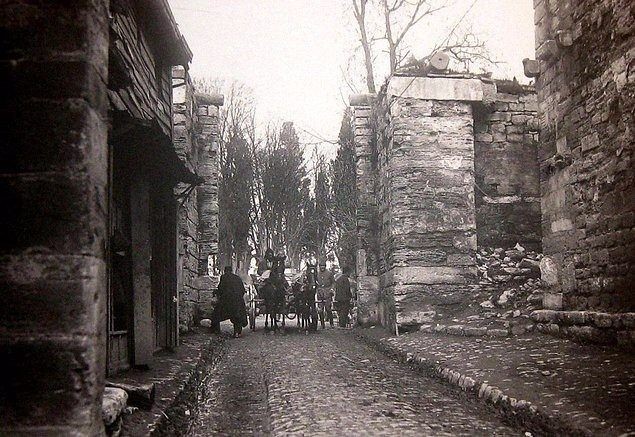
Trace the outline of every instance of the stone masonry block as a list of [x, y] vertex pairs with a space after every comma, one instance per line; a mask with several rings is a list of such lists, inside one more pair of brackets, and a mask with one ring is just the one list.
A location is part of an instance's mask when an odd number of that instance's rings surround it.
[[82, 428], [94, 423], [102, 424], [100, 410], [100, 400], [103, 387], [103, 374], [97, 374], [93, 371], [99, 364], [103, 365], [104, 345], [96, 342], [95, 338], [81, 337], [62, 340], [48, 339], [11, 340], [0, 336], [0, 354], [4, 359], [3, 371], [7, 379], [3, 382], [6, 392], [13, 394], [3, 399], [1, 412], [3, 420], [0, 424], [0, 433], [8, 429], [43, 426], [53, 427], [67, 425]]
[[460, 79], [436, 77], [432, 78], [426, 77], [405, 77], [393, 76], [388, 84], [387, 95], [426, 100], [463, 101], [467, 102], [474, 101], [482, 101], [484, 96], [482, 82], [477, 79]]
[[50, 335], [56, 334], [97, 335], [105, 324], [105, 263], [102, 259], [79, 256], [52, 256], [40, 255], [31, 257], [15, 256], [0, 265], [0, 286], [4, 291], [0, 296], [0, 319], [2, 323], [0, 334], [7, 331], [34, 334], [46, 332]]

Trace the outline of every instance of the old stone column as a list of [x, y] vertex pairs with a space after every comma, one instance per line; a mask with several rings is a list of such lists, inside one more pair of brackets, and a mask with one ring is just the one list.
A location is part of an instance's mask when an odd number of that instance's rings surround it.
[[208, 256], [213, 255], [218, 255], [218, 190], [219, 164], [219, 109], [223, 102], [223, 95], [214, 95], [196, 94], [198, 106], [198, 124], [197, 128], [198, 142], [201, 147], [201, 155], [199, 159], [199, 175], [205, 180], [198, 188], [199, 214], [199, 275], [214, 274], [208, 271]]
[[390, 326], [415, 326], [431, 321], [437, 312], [443, 312], [447, 315], [454, 305], [466, 298], [470, 284], [476, 284], [475, 252], [476, 248], [476, 235], [474, 193], [474, 138], [471, 102], [484, 99], [481, 80], [444, 77], [393, 77], [389, 82], [384, 101], [379, 106], [384, 118], [380, 118], [379, 162], [381, 177], [378, 190], [383, 202], [381, 221], [382, 252], [385, 268], [380, 280], [388, 311], [383, 322]]
[[0, 196], [3, 200], [0, 245], [0, 356], [3, 371], [0, 375], [0, 435], [103, 435], [103, 423], [100, 410], [105, 370], [105, 337], [106, 267], [105, 258], [108, 166], [106, 106], [106, 90], [108, 58], [108, 1], [72, 2], [46, 1], [36, 2], [16, 0], [4, 3], [0, 10], [0, 26], [3, 37], [3, 60], [0, 67], [5, 92], [0, 108], [2, 118], [0, 162]]
[[357, 201], [357, 254], [358, 312], [357, 317], [360, 324], [365, 325], [378, 323], [378, 294], [379, 280], [378, 271], [377, 206], [375, 188], [376, 173], [373, 158], [376, 154], [374, 141], [375, 135], [371, 125], [372, 117], [372, 111], [371, 106], [376, 96], [372, 95], [358, 95], [351, 96], [350, 103], [354, 110], [353, 115], [356, 169]]
[[[199, 156], [198, 171], [204, 182], [197, 189], [199, 230], [198, 231], [199, 275], [193, 283], [198, 292], [197, 311], [201, 317], [210, 317], [213, 304], [213, 293], [218, 284], [218, 273], [210, 270], [209, 263], [210, 257], [218, 263], [219, 214], [218, 197], [219, 169], [219, 110], [223, 103], [224, 99], [222, 95], [195, 94], [198, 107], [197, 141], [199, 146]], [[216, 265], [216, 270], [222, 267]]]

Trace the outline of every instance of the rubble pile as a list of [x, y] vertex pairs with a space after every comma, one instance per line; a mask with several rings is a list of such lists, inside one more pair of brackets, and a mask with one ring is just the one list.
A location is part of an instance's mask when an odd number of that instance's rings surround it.
[[484, 301], [479, 305], [484, 309], [507, 308], [525, 308], [529, 310], [541, 308], [543, 293], [540, 280], [540, 262], [543, 254], [533, 251], [526, 250], [521, 244], [517, 244], [514, 248], [506, 250], [502, 248], [481, 248], [476, 254], [480, 285], [494, 292]]

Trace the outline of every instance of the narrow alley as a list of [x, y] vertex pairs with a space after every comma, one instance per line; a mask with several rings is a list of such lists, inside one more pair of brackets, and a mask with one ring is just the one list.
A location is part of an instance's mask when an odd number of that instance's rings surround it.
[[333, 435], [338, 436], [635, 436], [635, 69], [635, 1], [625, 0], [5, 0], [0, 9], [0, 69], [6, 96], [1, 100], [0, 161], [0, 436], [120, 437]]
[[244, 338], [229, 340], [227, 354], [209, 376], [206, 389], [207, 399], [202, 399], [200, 415], [189, 435], [194, 436], [225, 435], [319, 435], [522, 435], [525, 431], [516, 430], [505, 424], [483, 404], [462, 396], [450, 387], [413, 371], [357, 340], [353, 330], [327, 329], [308, 336], [292, 328], [285, 334], [264, 334], [263, 330], [245, 332]]

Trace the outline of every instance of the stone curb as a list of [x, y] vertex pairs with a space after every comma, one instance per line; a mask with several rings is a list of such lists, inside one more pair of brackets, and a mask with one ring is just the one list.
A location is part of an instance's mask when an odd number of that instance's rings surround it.
[[514, 424], [524, 427], [540, 435], [555, 435], [588, 436], [594, 435], [588, 429], [578, 426], [557, 414], [545, 410], [534, 405], [528, 401], [511, 397], [496, 387], [462, 374], [455, 370], [428, 359], [410, 351], [403, 347], [390, 344], [386, 339], [376, 339], [357, 330], [356, 336], [369, 345], [420, 372], [448, 383], [492, 406]]
[[[200, 406], [198, 402], [194, 403], [188, 402], [188, 397], [195, 396], [196, 400], [203, 389], [206, 382], [207, 370], [209, 367], [215, 365], [224, 355], [226, 351], [224, 338], [216, 337], [207, 341], [204, 346], [199, 352], [196, 364], [188, 373], [178, 388], [178, 392], [170, 404], [158, 418], [151, 430], [150, 435], [173, 435], [177, 433], [184, 436], [187, 432], [187, 429], [179, 429], [179, 426], [183, 428], [187, 427], [189, 428], [198, 415]], [[191, 411], [187, 412], [189, 406]]]
[[[186, 429], [178, 429], [179, 427], [184, 428], [195, 419], [198, 412], [188, 406], [187, 398], [193, 393], [198, 395], [205, 381], [206, 369], [218, 361], [225, 353], [224, 340], [218, 337], [213, 337], [203, 343], [196, 357], [196, 363], [188, 370], [179, 375], [179, 383], [170, 397], [168, 404], [161, 408], [155, 404], [150, 411], [139, 411], [132, 414], [148, 415], [139, 423], [126, 427], [126, 420], [124, 416], [124, 435], [174, 435], [175, 432], [182, 436]], [[190, 411], [186, 412], [189, 407]]]
[[558, 337], [568, 338], [577, 341], [608, 345], [617, 345], [628, 350], [635, 350], [635, 313], [622, 313], [616, 314], [588, 311], [535, 310], [529, 316], [536, 324], [536, 329], [542, 333]]
[[524, 326], [520, 325], [515, 325], [512, 327], [503, 329], [499, 328], [474, 327], [466, 325], [446, 325], [439, 324], [435, 325], [422, 325], [419, 329], [419, 331], [431, 334], [442, 334], [451, 336], [472, 337], [505, 338], [512, 336], [520, 335], [533, 332], [534, 328], [533, 324], [528, 324]]

